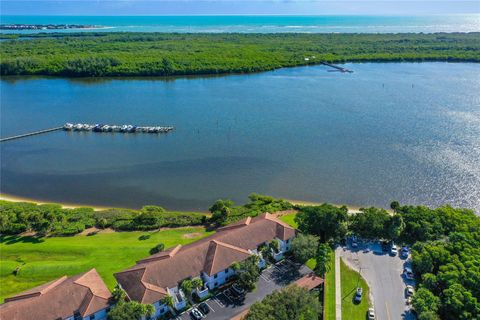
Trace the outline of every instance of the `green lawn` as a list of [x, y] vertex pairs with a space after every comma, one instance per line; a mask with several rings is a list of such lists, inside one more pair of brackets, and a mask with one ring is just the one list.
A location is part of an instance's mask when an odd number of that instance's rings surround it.
[[[342, 319], [355, 320], [365, 320], [368, 309], [370, 305], [369, 294], [369, 288], [366, 282], [359, 274], [359, 273], [351, 269], [341, 260], [341, 278], [342, 300]], [[353, 301], [357, 286], [361, 286], [363, 289], [363, 295], [362, 300], [360, 304], [354, 304]]]
[[[145, 232], [121, 232], [101, 233], [91, 236], [79, 235], [71, 237], [61, 237], [38, 239], [32, 237], [0, 236], [0, 301], [9, 296], [64, 275], [72, 275], [83, 272], [95, 267], [109, 287], [113, 288], [115, 284], [113, 273], [133, 265], [138, 260], [149, 255], [149, 250], [159, 243], [164, 243], [166, 248], [179, 244], [186, 244], [211, 234], [202, 227], [188, 227], [161, 231]], [[24, 263], [17, 276], [12, 275], [13, 270]], [[138, 238], [143, 235], [151, 235], [145, 241]]]
[[296, 213], [291, 213], [293, 214], [287, 214], [280, 217], [279, 218], [279, 219], [288, 224], [294, 228], [296, 229], [298, 228], [298, 224], [294, 221], [294, 219], [296, 215]]
[[325, 315], [324, 320], [336, 320], [336, 310], [335, 291], [336, 293], [335, 286], [335, 255], [333, 250], [331, 256], [329, 263], [329, 270], [325, 276], [325, 283], [324, 288], [325, 286], [324, 297], [324, 311]]

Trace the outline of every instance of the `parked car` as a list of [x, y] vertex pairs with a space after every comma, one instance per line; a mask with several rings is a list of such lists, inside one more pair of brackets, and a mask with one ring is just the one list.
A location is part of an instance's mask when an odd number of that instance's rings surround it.
[[407, 285], [406, 290], [405, 292], [407, 297], [413, 296], [414, 292], [414, 290], [413, 286], [409, 285]]
[[411, 268], [407, 267], [405, 267], [404, 270], [404, 274], [406, 278], [410, 280], [414, 279], [414, 274]]
[[198, 309], [205, 315], [207, 315], [210, 311], [210, 307], [204, 302], [203, 302], [198, 305]]
[[403, 246], [401, 250], [401, 257], [407, 258], [409, 254], [409, 248], [407, 246]]
[[368, 320], [373, 320], [377, 319], [375, 317], [375, 313], [373, 308], [369, 308], [367, 314], [367, 316]]
[[397, 252], [397, 247], [394, 245], [392, 245], [390, 249], [390, 255], [392, 256], [396, 256], [398, 251]]
[[384, 252], [388, 252], [389, 250], [389, 243], [386, 241], [382, 241], [381, 245], [382, 247], [382, 251]]
[[196, 320], [200, 320], [204, 317], [203, 315], [198, 309], [194, 308], [190, 311], [190, 315], [192, 319]]
[[233, 292], [239, 295], [243, 295], [245, 292], [245, 290], [238, 285], [237, 284], [233, 284], [232, 287], [231, 286]]
[[362, 299], [363, 289], [360, 287], [359, 286], [356, 290], [356, 294], [355, 295], [354, 300], [356, 303], [360, 303]]

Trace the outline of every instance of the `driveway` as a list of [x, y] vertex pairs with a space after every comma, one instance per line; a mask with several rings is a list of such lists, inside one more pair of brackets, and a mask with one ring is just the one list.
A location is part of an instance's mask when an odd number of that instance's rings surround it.
[[[386, 320], [406, 320], [415, 319], [406, 303], [405, 289], [407, 284], [414, 285], [414, 282], [404, 278], [403, 273], [404, 267], [412, 265], [410, 259], [403, 259], [398, 256], [391, 256], [387, 253], [382, 252], [381, 244], [377, 242], [360, 244], [359, 247], [354, 249], [349, 246], [337, 248], [337, 254], [351, 267], [360, 273], [367, 282], [369, 286], [377, 317], [377, 319]], [[367, 247], [369, 252], [364, 252]]]
[[[239, 300], [234, 298], [230, 293], [229, 289], [223, 290], [213, 297], [205, 301], [209, 306], [211, 310], [205, 319], [210, 320], [224, 320], [229, 319], [248, 309], [255, 302], [260, 301], [275, 290], [281, 289], [296, 280], [313, 271], [305, 266], [299, 266], [287, 260], [286, 260], [271, 266], [263, 271], [257, 284], [257, 289], [253, 292], [247, 293], [243, 299]], [[189, 310], [173, 319], [186, 320], [190, 320]]]

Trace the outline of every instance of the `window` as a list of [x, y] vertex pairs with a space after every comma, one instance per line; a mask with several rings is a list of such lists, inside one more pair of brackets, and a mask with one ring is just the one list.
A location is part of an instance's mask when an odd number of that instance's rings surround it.
[[79, 311], [75, 311], [74, 314], [74, 320], [81, 320], [82, 318], [82, 317]]
[[224, 271], [226, 275], [229, 271], [228, 267], [227, 269], [224, 270], [226, 271]]
[[89, 320], [94, 320], [95, 318], [95, 314], [92, 314], [89, 318]]
[[215, 274], [214, 276], [215, 280], [218, 276], [218, 274]]
[[160, 313], [164, 313], [165, 312], [165, 308], [162, 308], [160, 311]]
[[218, 286], [218, 282], [215, 282], [214, 285], [215, 287]]

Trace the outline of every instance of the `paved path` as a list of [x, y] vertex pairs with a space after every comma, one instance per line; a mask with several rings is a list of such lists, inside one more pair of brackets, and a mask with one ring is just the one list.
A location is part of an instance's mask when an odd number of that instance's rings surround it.
[[341, 295], [341, 285], [340, 264], [340, 254], [339, 250], [343, 250], [341, 249], [343, 248], [339, 247], [335, 250], [335, 290], [336, 312], [336, 320], [342, 320]]

